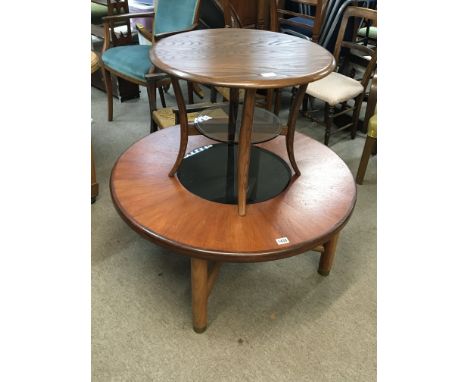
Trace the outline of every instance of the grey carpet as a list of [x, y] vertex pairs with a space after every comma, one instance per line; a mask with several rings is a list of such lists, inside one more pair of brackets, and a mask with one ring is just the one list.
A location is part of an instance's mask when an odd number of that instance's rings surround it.
[[[145, 89], [141, 99], [122, 103], [114, 100], [114, 122], [106, 122], [106, 96], [101, 92], [92, 88], [92, 140], [95, 156], [100, 193], [92, 209], [92, 365], [93, 381], [372, 381], [376, 380], [376, 158], [371, 158], [363, 186], [358, 186], [358, 200], [353, 216], [341, 234], [334, 267], [329, 277], [321, 277], [317, 272], [319, 254], [312, 252], [274, 262], [251, 264], [228, 264], [223, 266], [209, 301], [209, 326], [204, 334], [193, 333], [191, 322], [189, 259], [158, 247], [139, 236], [124, 223], [113, 207], [108, 186], [111, 169], [119, 155], [134, 142], [149, 133], [149, 114]], [[345, 134], [331, 138], [331, 147], [348, 165], [355, 175], [363, 147], [364, 136], [352, 140]], [[322, 141], [324, 129], [301, 116], [298, 121], [298, 130]], [[288, 92], [283, 95], [281, 119], [286, 122], [288, 99]], [[174, 98], [168, 95], [169, 104], [174, 104]]]

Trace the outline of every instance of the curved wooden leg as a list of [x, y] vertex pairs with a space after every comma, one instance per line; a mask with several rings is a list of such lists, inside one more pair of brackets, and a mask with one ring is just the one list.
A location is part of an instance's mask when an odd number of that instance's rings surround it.
[[323, 276], [328, 276], [331, 270], [334, 261], [337, 243], [338, 241], [339, 233], [336, 233], [328, 242], [324, 244], [324, 251], [321, 256], [319, 266], [318, 273]]
[[198, 333], [202, 333], [206, 330], [207, 324], [207, 311], [208, 289], [208, 268], [206, 260], [191, 258], [191, 275], [192, 297], [192, 318], [194, 331]]
[[306, 89], [307, 89], [307, 84], [302, 84], [299, 88], [294, 98], [293, 103], [291, 107], [288, 119], [288, 127], [287, 131], [286, 140], [287, 149], [289, 160], [293, 168], [296, 175], [300, 176], [301, 174], [296, 162], [294, 154], [294, 143], [295, 127], [297, 118], [301, 103], [302, 103]]
[[174, 164], [170, 172], [169, 173], [169, 177], [173, 177], [177, 171], [185, 155], [186, 150], [188, 142], [188, 123], [187, 114], [186, 110], [185, 103], [179, 83], [176, 77], [172, 77], [171, 79], [179, 110], [180, 128], [180, 143], [178, 155]]
[[249, 161], [250, 163], [251, 136], [255, 103], [255, 99], [256, 89], [245, 89], [245, 95], [243, 109], [242, 121], [239, 135], [238, 152], [238, 165], [237, 170], [238, 190], [238, 211], [240, 216], [245, 216], [246, 212], [246, 201], [248, 185]]
[[111, 75], [109, 71], [107, 71], [103, 66], [102, 68], [102, 72], [104, 80], [106, 92], [107, 93], [108, 113], [108, 121], [112, 121], [113, 119], [113, 95], [112, 86]]
[[367, 136], [363, 151], [360, 162], [356, 177], [356, 183], [360, 185], [362, 185], [365, 174], [370, 156], [374, 148], [377, 139], [369, 136]]

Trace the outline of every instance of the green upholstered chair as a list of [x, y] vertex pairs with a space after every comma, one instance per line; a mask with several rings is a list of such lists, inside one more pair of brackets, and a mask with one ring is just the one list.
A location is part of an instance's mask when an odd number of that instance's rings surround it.
[[[150, 45], [127, 45], [111, 47], [111, 40], [110, 31], [114, 23], [120, 23], [124, 20], [128, 20], [132, 18], [154, 17], [153, 29], [151, 39], [153, 43], [162, 38], [179, 33], [189, 31], [194, 29], [198, 26], [199, 10], [201, 0], [159, 0], [156, 15], [152, 12], [125, 14], [121, 14], [114, 16], [108, 16], [103, 18], [105, 25], [105, 39], [101, 58], [102, 62], [102, 68], [106, 86], [108, 105], [108, 119], [110, 122], [113, 118], [113, 102], [111, 80], [110, 75], [112, 74], [142, 86], [147, 86], [145, 75], [156, 71], [150, 60], [149, 55]], [[164, 84], [161, 82], [159, 89]], [[117, 2], [120, 0], [111, 0]]]

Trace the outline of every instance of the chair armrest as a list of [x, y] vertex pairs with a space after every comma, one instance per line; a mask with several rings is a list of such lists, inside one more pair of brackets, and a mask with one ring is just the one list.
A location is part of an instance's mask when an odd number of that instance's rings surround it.
[[154, 12], [143, 12], [139, 13], [131, 13], [114, 15], [106, 16], [101, 19], [105, 22], [114, 21], [123, 21], [132, 18], [137, 18], [154, 17]]
[[141, 35], [150, 42], [152, 42], [152, 37], [153, 37], [152, 33], [145, 28], [142, 24], [138, 23], [135, 24], [136, 28]]
[[198, 25], [198, 23], [194, 23], [196, 24], [192, 24], [192, 26], [186, 29], [177, 31], [167, 32], [158, 34], [154, 36], [156, 41], [176, 34], [187, 32], [194, 30], [195, 30]]

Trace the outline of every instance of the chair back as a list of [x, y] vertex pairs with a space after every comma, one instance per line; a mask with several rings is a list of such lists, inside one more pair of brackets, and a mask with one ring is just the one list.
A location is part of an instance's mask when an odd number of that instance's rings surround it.
[[362, 44], [362, 42], [356, 41], [356, 33], [352, 33], [352, 41], [344, 41], [345, 33], [350, 22], [356, 31], [356, 26], [360, 26], [364, 19], [370, 25], [375, 25], [377, 22], [377, 11], [372, 9], [353, 6], [349, 6], [346, 10], [343, 17], [337, 37], [334, 51], [334, 55], [337, 66], [337, 71], [347, 75], [350, 68], [350, 63], [356, 64], [365, 67], [361, 83], [365, 89], [376, 66], [377, 58], [377, 51]]
[[[113, 46], [128, 45], [133, 43], [132, 35], [130, 23], [129, 19], [118, 21], [110, 21], [109, 25], [110, 29], [110, 33], [111, 41]], [[121, 14], [129, 14], [129, 9], [128, 0], [107, 0], [108, 17], [109, 16]]]
[[328, 0], [292, 0], [289, 2], [296, 6], [295, 10], [286, 9], [285, 0], [270, 0], [270, 27], [272, 31], [285, 33], [308, 39], [315, 42], [318, 42], [328, 3]]
[[201, 0], [159, 0], [153, 26], [153, 34], [156, 35], [163, 33], [171, 32], [188, 29], [194, 24], [198, 24], [199, 10]]

